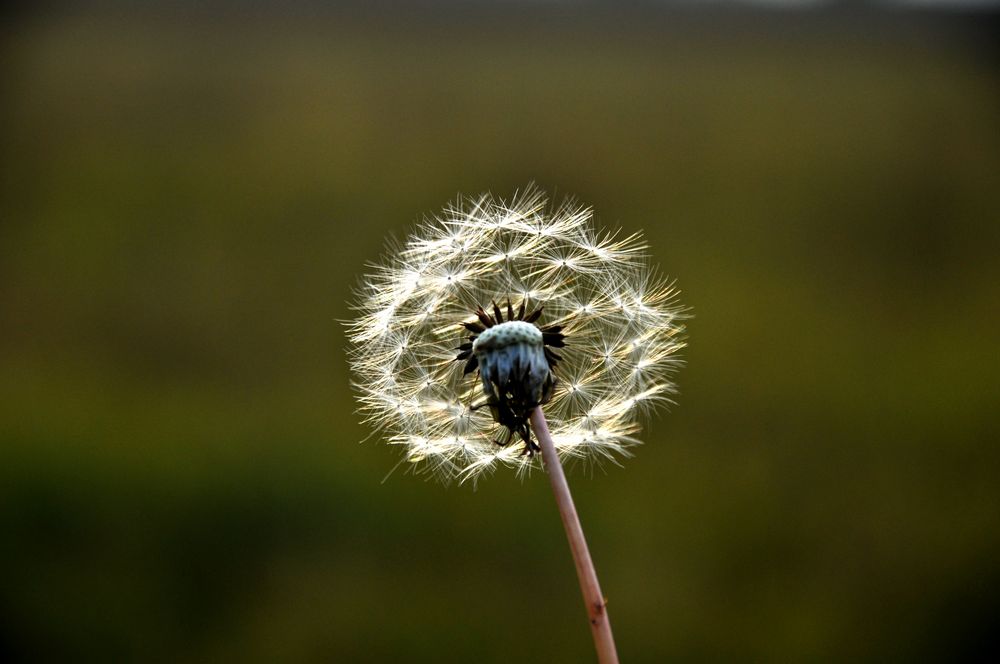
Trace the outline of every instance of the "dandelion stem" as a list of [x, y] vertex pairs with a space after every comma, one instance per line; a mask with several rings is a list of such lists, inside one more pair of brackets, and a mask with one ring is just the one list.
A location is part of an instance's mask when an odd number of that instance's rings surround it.
[[618, 660], [605, 602], [563, 469], [557, 454], [542, 410], [539, 406], [533, 410], [530, 417], [532, 427], [541, 447], [543, 460], [566, 532], [574, 560], [583, 597], [587, 609], [599, 664], [617, 664]]

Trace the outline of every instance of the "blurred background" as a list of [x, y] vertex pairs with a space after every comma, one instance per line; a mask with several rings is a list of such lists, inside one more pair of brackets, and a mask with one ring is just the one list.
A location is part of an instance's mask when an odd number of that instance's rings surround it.
[[502, 471], [478, 486], [441, 486], [393, 469], [398, 452], [371, 439], [355, 418], [341, 327], [352, 287], [385, 242], [462, 192], [508, 194], [530, 182], [593, 204], [602, 223], [644, 233], [693, 312], [678, 405], [649, 423], [634, 460], [569, 476], [601, 577], [623, 661], [983, 661], [997, 657], [1000, 583], [1000, 350], [1000, 51], [993, 3], [760, 3], [421, 2], [324, 6], [319, 3], [48, 3], [4, 9], [0, 39], [0, 653], [4, 661], [273, 662], [590, 662], [592, 647], [567, 545], [544, 475], [521, 482]]

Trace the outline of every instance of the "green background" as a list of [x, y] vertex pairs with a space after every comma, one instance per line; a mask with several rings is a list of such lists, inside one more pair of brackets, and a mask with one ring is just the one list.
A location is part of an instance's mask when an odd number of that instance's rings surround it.
[[267, 662], [358, 661], [571, 662], [591, 659], [591, 643], [567, 546], [544, 475], [519, 481], [504, 471], [472, 487], [445, 487], [392, 469], [399, 452], [370, 439], [355, 417], [341, 327], [354, 284], [384, 243], [462, 192], [509, 194], [533, 180], [558, 198], [568, 192], [595, 206], [602, 223], [646, 232], [655, 259], [676, 281], [693, 313], [677, 405], [648, 423], [634, 460], [570, 476], [624, 661], [960, 661], [996, 653], [1000, 582], [1000, 350], [1000, 96], [987, 19], [888, 12], [766, 13], [587, 9], [558, 4], [524, 7], [276, 11], [147, 6], [143, 14], [71, 10], [7, 15], [0, 35], [0, 654], [17, 661]]

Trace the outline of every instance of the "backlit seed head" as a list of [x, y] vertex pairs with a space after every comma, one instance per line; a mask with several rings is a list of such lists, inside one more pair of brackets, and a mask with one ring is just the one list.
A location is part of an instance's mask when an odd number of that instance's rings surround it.
[[551, 209], [543, 192], [530, 188], [506, 202], [489, 195], [459, 201], [420, 225], [402, 246], [393, 246], [363, 281], [356, 300], [357, 318], [348, 324], [349, 357], [364, 419], [382, 431], [389, 442], [404, 449], [404, 460], [443, 479], [473, 480], [503, 464], [524, 473], [536, 464], [526, 414], [541, 403], [561, 457], [592, 461], [615, 460], [636, 442], [639, 416], [675, 393], [669, 377], [678, 364], [684, 329], [672, 286], [646, 263], [646, 246], [639, 234], [627, 236], [593, 230], [591, 210], [569, 201]]

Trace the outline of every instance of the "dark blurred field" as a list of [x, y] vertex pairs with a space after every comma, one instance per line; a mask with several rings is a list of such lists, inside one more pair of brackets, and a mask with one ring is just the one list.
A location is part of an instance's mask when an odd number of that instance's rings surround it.
[[635, 460], [571, 477], [624, 661], [966, 661], [996, 653], [1000, 584], [1000, 350], [1000, 77], [986, 27], [977, 18], [893, 13], [816, 14], [579, 12], [553, 5], [517, 16], [508, 10], [230, 15], [163, 10], [130, 17], [74, 11], [9, 15], [2, 30], [0, 133], [0, 656], [7, 661], [272, 662], [355, 661], [588, 662], [591, 646], [569, 553], [543, 476], [520, 482], [502, 473], [478, 486], [444, 488], [399, 472], [380, 484], [398, 457], [355, 422], [340, 325], [353, 284], [384, 242], [459, 193], [510, 192], [530, 181], [593, 203], [603, 221], [644, 232], [694, 314], [678, 406], [651, 423]]

